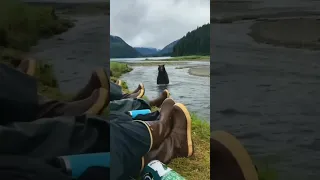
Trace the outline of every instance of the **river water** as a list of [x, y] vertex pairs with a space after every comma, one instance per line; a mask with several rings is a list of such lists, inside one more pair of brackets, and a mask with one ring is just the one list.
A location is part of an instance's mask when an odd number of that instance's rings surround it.
[[[158, 71], [158, 66], [140, 66], [137, 64], [133, 66], [133, 71], [123, 75], [121, 79], [127, 82], [129, 89], [134, 90], [141, 81], [144, 85], [146, 90], [145, 95], [150, 99], [157, 98], [164, 89], [168, 89], [170, 93], [172, 98], [177, 102], [184, 103], [182, 104], [186, 105], [190, 112], [193, 112], [202, 119], [209, 122], [210, 116], [210, 77], [202, 77], [191, 75], [188, 72], [190, 66], [194, 67], [203, 66], [210, 66], [209, 62], [194, 61], [190, 61], [177, 65], [165, 65], [170, 81], [169, 85], [165, 86], [156, 84]], [[143, 62], [141, 58], [133, 58], [131, 59], [115, 59], [118, 61], [133, 63], [139, 63]], [[168, 58], [157, 58], [159, 60]]]
[[320, 134], [318, 130], [320, 126], [320, 82], [320, 52], [296, 49], [290, 49], [255, 43], [247, 34], [252, 21], [243, 21], [230, 24], [211, 24], [211, 49], [211, 73], [211, 124], [212, 130], [226, 130], [237, 136], [257, 161], [263, 164], [267, 163], [278, 172], [279, 180], [305, 180], [320, 179]]
[[100, 16], [80, 16], [72, 17], [77, 21], [75, 27], [64, 33], [53, 37], [53, 38], [41, 40], [32, 50], [34, 57], [47, 61], [54, 65], [55, 74], [58, 80], [62, 92], [67, 93], [75, 93], [86, 84], [90, 77], [92, 71], [98, 67], [104, 67], [108, 68], [108, 62], [109, 32], [109, 17], [102, 15]]

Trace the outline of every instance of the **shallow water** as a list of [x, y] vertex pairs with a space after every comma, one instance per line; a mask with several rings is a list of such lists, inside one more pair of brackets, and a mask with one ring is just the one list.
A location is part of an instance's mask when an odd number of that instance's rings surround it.
[[108, 50], [109, 36], [109, 16], [91, 16], [83, 17], [79, 16], [74, 18], [77, 20], [75, 27], [64, 33], [53, 37], [53, 38], [41, 40], [37, 46], [32, 49], [33, 53], [36, 58], [43, 59], [53, 64], [55, 69], [55, 74], [58, 80], [62, 92], [67, 93], [75, 93], [86, 84], [90, 77], [92, 71], [98, 67], [104, 67], [109, 68], [107, 65]]
[[[168, 89], [171, 94], [172, 98], [177, 102], [185, 104], [190, 111], [196, 113], [200, 117], [205, 120], [209, 122], [210, 116], [210, 93], [209, 89], [210, 83], [210, 77], [202, 77], [190, 75], [188, 72], [188, 68], [184, 68], [180, 69], [181, 67], [186, 67], [190, 65], [205, 64], [204, 62], [190, 62], [183, 65], [176, 66], [170, 65], [166, 65], [166, 70], [168, 74], [170, 82], [169, 85], [157, 85], [156, 82], [157, 80], [158, 66], [134, 66], [134, 70], [122, 76], [121, 78], [128, 83], [129, 89], [134, 90], [141, 81], [144, 84], [146, 91], [145, 95], [150, 99], [156, 98], [164, 89]], [[209, 61], [205, 63], [209, 66]], [[176, 69], [177, 66], [179, 69]]]
[[211, 35], [212, 40], [211, 71], [211, 104], [212, 110], [211, 117], [211, 125], [213, 130], [226, 130], [236, 135], [254, 157], [264, 164], [267, 163], [278, 172], [281, 180], [299, 180], [320, 179], [320, 134], [318, 130], [320, 126], [320, 82], [320, 52], [295, 49], [290, 49], [255, 43], [247, 34], [251, 21], [228, 24], [211, 24]]

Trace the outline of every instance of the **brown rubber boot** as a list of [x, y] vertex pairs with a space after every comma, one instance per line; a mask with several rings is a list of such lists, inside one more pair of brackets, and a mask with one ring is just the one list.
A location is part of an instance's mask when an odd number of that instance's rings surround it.
[[119, 80], [119, 78], [116, 82], [117, 85], [122, 86], [122, 80]]
[[141, 83], [138, 88], [131, 93], [129, 94], [124, 95], [123, 98], [123, 99], [132, 98], [141, 98], [143, 97], [145, 93], [145, 88], [144, 90], [143, 84], [141, 87]]
[[168, 98], [163, 102], [160, 112], [160, 119], [156, 121], [145, 121], [149, 126], [152, 136], [152, 140], [151, 149], [156, 149], [169, 134], [171, 132], [173, 121], [172, 123], [171, 113], [173, 109], [173, 107], [175, 103], [172, 99]]
[[134, 93], [136, 93], [140, 91], [140, 90], [144, 90], [145, 92], [145, 90], [144, 86], [141, 82], [138, 86], [131, 94]]
[[144, 156], [144, 164], [146, 164], [153, 160], [158, 160], [166, 164], [167, 164], [173, 159], [179, 157], [188, 157], [192, 156], [194, 151], [193, 146], [191, 135], [191, 117], [187, 109], [184, 105], [180, 103], [176, 103], [173, 108], [171, 115], [171, 119], [173, 119], [173, 126], [170, 134], [161, 144], [157, 149], [153, 149]]
[[47, 99], [41, 98], [39, 104], [39, 109], [37, 117], [40, 118], [52, 117], [63, 116], [76, 116], [84, 114], [97, 115], [101, 114], [104, 109], [107, 105], [109, 101], [109, 91], [103, 88], [99, 88], [99, 89], [94, 90], [92, 94], [87, 98], [83, 100], [76, 101], [70, 102], [65, 102], [55, 101]]
[[159, 108], [164, 100], [167, 98], [169, 98], [170, 94], [168, 90], [164, 90], [159, 97], [153, 100], [149, 101], [151, 107], [154, 106], [158, 107]]
[[144, 86], [141, 82], [138, 86], [132, 93], [128, 94], [124, 94], [122, 97], [122, 99], [133, 98], [142, 98], [144, 96], [145, 90]]
[[36, 72], [36, 64], [37, 66], [36, 60], [30, 58], [28, 59], [22, 60], [20, 61], [18, 67], [17, 65], [17, 70], [18, 70], [30, 76], [34, 76]]
[[211, 169], [211, 179], [216, 180], [258, 180], [258, 175], [254, 165], [247, 151], [235, 137], [228, 133], [223, 131], [216, 131], [211, 133], [210, 143], [211, 143], [210, 149], [211, 159], [210, 165]]
[[79, 91], [75, 97], [73, 97], [71, 101], [76, 101], [84, 99], [90, 96], [95, 89], [104, 88], [109, 90], [109, 86], [110, 86], [107, 75], [104, 69], [103, 68], [99, 68], [93, 72], [90, 79], [88, 83], [84, 88]]

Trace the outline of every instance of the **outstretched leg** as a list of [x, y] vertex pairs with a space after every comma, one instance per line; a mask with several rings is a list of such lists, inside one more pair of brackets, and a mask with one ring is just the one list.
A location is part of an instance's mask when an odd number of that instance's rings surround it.
[[241, 144], [235, 137], [228, 133], [223, 131], [215, 131], [211, 133], [210, 143], [211, 143], [210, 149], [211, 159], [210, 168], [211, 166], [211, 179], [220, 180], [258, 180], [257, 172], [249, 155], [245, 148]]

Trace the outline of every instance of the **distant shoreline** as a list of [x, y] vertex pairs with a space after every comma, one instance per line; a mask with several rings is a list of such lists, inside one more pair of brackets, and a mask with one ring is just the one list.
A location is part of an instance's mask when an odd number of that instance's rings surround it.
[[202, 66], [200, 67], [193, 67], [188, 70], [188, 73], [191, 75], [205, 77], [210, 77], [210, 65], [208, 68], [208, 66], [206, 67]]
[[84, 15], [94, 15], [99, 14], [110, 15], [110, 2], [25, 2], [28, 4], [36, 6], [48, 6], [53, 7], [57, 10], [56, 11], [62, 14], [73, 15], [83, 14]]
[[320, 50], [320, 17], [318, 18], [302, 18], [282, 19], [268, 20], [260, 22], [255, 23], [250, 27], [251, 31], [248, 35], [252, 37], [256, 42], [291, 48], [307, 49], [312, 50]]

